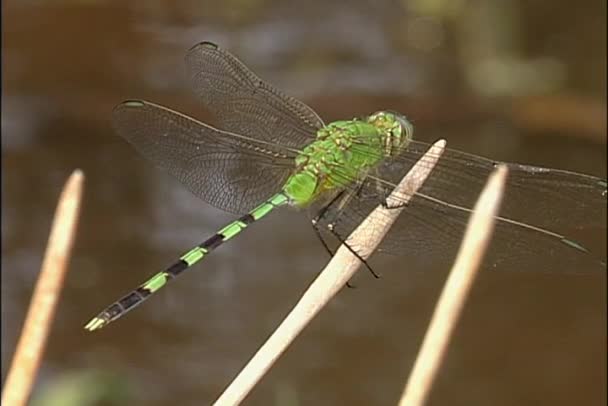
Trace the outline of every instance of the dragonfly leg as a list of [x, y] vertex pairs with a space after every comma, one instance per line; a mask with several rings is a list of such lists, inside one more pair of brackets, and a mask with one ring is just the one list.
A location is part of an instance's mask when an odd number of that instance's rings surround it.
[[316, 222], [316, 219], [312, 219], [312, 226], [316, 234], [322, 245], [331, 258], [332, 256], [333, 258], [334, 253], [330, 248], [324, 238], [321, 232], [320, 228]]
[[[316, 224], [314, 218], [313, 220], [313, 228], [318, 238], [330, 257], [333, 257], [334, 253], [328, 245], [326, 241], [321, 233], [320, 227]], [[354, 288], [356, 287], [349, 282], [347, 282], [346, 285], [349, 288]]]
[[342, 238], [334, 229], [334, 225], [335, 224], [331, 223], [327, 225], [328, 229], [340, 243], [344, 245], [357, 259], [363, 263], [368, 270], [377, 280], [381, 277], [376, 273], [365, 259], [358, 254], [355, 249], [350, 246], [347, 241]]
[[[323, 246], [330, 257], [333, 257], [334, 253], [327, 243], [321, 232], [321, 230], [318, 224], [318, 221], [325, 216], [330, 206], [341, 197], [345, 193], [342, 191], [336, 195], [328, 204], [323, 207], [311, 221], [315, 233]], [[356, 287], [349, 282], [345, 284], [349, 288], [354, 288]]]
[[386, 209], [392, 210], [395, 209], [400, 209], [407, 206], [410, 203], [404, 202], [392, 204], [388, 204], [388, 198], [389, 194], [385, 187], [381, 184], [379, 178], [376, 178], [375, 181], [376, 189], [379, 196], [382, 196], [381, 205]]
[[[360, 260], [374, 277], [378, 279], [380, 276], [374, 271], [366, 260], [359, 255], [353, 247], [335, 231], [335, 225], [338, 221], [343, 208], [354, 195], [360, 193], [363, 183], [360, 183], [357, 189], [348, 191], [344, 190], [338, 194], [326, 205], [322, 208], [313, 220], [313, 226], [320, 237], [321, 233], [317, 226], [320, 219], [327, 219], [327, 230], [342, 244], [358, 259]], [[326, 244], [324, 240], [321, 238], [322, 243], [324, 244], [329, 252], [333, 254]], [[333, 214], [330, 214], [330, 209], [332, 209]], [[331, 216], [334, 218], [328, 219], [327, 217]], [[331, 207], [335, 205], [337, 207]]]
[[321, 230], [318, 224], [319, 220], [325, 217], [328, 211], [332, 205], [344, 195], [345, 191], [341, 190], [336, 196], [332, 198], [330, 202], [321, 208], [316, 215], [311, 221], [314, 230], [317, 236], [330, 257], [333, 257], [334, 253], [330, 248], [326, 241], [321, 233]]

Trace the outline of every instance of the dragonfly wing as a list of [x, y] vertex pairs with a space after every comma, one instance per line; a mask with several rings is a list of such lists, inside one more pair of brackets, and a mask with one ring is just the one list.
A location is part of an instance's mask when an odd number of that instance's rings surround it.
[[128, 141], [146, 158], [181, 181], [189, 190], [206, 202], [220, 209], [237, 214], [245, 213], [280, 190], [293, 168], [293, 159], [288, 151], [235, 134], [219, 130], [162, 106], [143, 101], [126, 101], [115, 107], [112, 117], [115, 130]]
[[[439, 266], [446, 267], [454, 260], [468, 220], [471, 213], [436, 202], [414, 196], [400, 215], [379, 247], [377, 252], [382, 253], [395, 254], [408, 259], [403, 268], [420, 269]], [[562, 272], [581, 273], [605, 271], [605, 247], [603, 255], [596, 251], [590, 252], [556, 234], [540, 232], [538, 230], [499, 220], [496, 224], [490, 248], [484, 260], [485, 267], [506, 270], [533, 270], [551, 272]], [[329, 224], [342, 241], [360, 224], [379, 203], [378, 196], [371, 197], [371, 193], [377, 191], [374, 182], [367, 182], [360, 189], [359, 194], [370, 196], [353, 198], [342, 210], [328, 210], [319, 223], [320, 227], [327, 229]], [[362, 247], [352, 246], [357, 251]]]
[[[510, 171], [508, 178], [505, 197], [486, 262], [489, 266], [504, 269], [568, 270], [573, 272], [598, 269], [605, 270], [606, 200], [606, 184], [604, 180], [590, 176], [561, 171], [508, 164]], [[380, 246], [379, 251], [407, 256], [412, 263], [447, 265], [454, 258], [473, 206], [495, 163], [483, 158], [453, 150], [446, 150], [420, 190], [412, 198]], [[407, 171], [429, 147], [423, 143], [414, 143], [413, 147], [401, 156], [380, 165], [375, 173], [358, 182], [353, 182], [349, 191], [352, 195], [346, 204], [328, 208], [320, 223], [322, 229], [330, 225], [341, 239], [345, 239], [360, 222], [387, 197]], [[598, 248], [593, 251], [582, 247], [581, 238]], [[331, 175], [340, 180], [340, 170], [336, 168]]]
[[190, 49], [186, 56], [186, 62], [195, 92], [205, 106], [217, 119], [221, 128], [236, 133], [297, 149], [301, 149], [315, 138], [317, 130], [324, 126], [323, 122], [311, 108], [296, 99], [284, 94], [259, 78], [234, 56], [216, 45], [208, 42], [203, 42]]
[[[552, 169], [509, 163], [501, 163], [508, 166], [509, 172], [507, 180], [505, 197], [501, 206], [501, 216], [555, 231], [564, 234], [574, 230], [601, 226], [605, 228], [607, 209], [606, 180], [583, 174], [556, 169]], [[429, 177], [424, 184], [420, 192], [451, 204], [468, 208], [473, 206], [489, 175], [500, 162], [451, 149], [446, 149]], [[415, 141], [411, 143], [407, 150], [394, 159], [385, 161], [378, 170], [380, 177], [395, 185], [416, 161], [428, 150], [430, 144]]]

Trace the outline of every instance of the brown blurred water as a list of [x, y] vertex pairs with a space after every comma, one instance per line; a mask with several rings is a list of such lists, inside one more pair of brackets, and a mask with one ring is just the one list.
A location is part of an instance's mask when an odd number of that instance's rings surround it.
[[[57, 197], [64, 180], [74, 168], [82, 168], [86, 176], [86, 192], [77, 243], [55, 325], [38, 381], [39, 387], [67, 373], [103, 368], [121, 376], [133, 389], [131, 404], [210, 404], [286, 314], [327, 259], [305, 216], [287, 210], [268, 217], [127, 317], [96, 334], [86, 334], [81, 327], [92, 315], [233, 218], [200, 202], [176, 182], [154, 169], [111, 131], [109, 119], [111, 107], [126, 98], [145, 98], [206, 119], [188, 88], [183, 65], [184, 51], [199, 41], [210, 40], [235, 53], [260, 76], [311, 105], [326, 121], [363, 115], [384, 108], [405, 112], [414, 121], [418, 139], [446, 138], [451, 147], [500, 159], [567, 169], [606, 177], [606, 2], [586, 0], [573, 7], [569, 1], [506, 2], [487, 0], [462, 2], [390, 1], [228, 1], [220, 2], [14, 1], [3, 4], [2, 157], [2, 376], [4, 380], [39, 267]], [[606, 405], [606, 278], [604, 274], [577, 276], [507, 272], [484, 272], [475, 286], [429, 404], [436, 405]], [[394, 405], [411, 368], [446, 272], [410, 269], [408, 258], [378, 258], [373, 265], [384, 275], [379, 281], [360, 274], [356, 289], [343, 291], [299, 338], [244, 403], [255, 405]]]

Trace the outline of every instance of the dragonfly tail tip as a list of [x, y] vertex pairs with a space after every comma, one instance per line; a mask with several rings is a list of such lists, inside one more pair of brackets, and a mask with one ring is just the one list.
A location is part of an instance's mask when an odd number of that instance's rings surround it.
[[92, 319], [84, 326], [84, 329], [90, 332], [100, 329], [106, 325], [107, 321], [101, 318], [97, 317], [96, 317]]

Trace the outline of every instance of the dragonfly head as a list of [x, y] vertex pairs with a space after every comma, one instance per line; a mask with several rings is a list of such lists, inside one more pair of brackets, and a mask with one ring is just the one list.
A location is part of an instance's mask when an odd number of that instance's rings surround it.
[[398, 113], [389, 111], [380, 111], [370, 115], [367, 121], [379, 129], [384, 139], [384, 152], [386, 157], [390, 157], [398, 155], [404, 149], [405, 149], [413, 138], [413, 125], [408, 121], [406, 117]]

